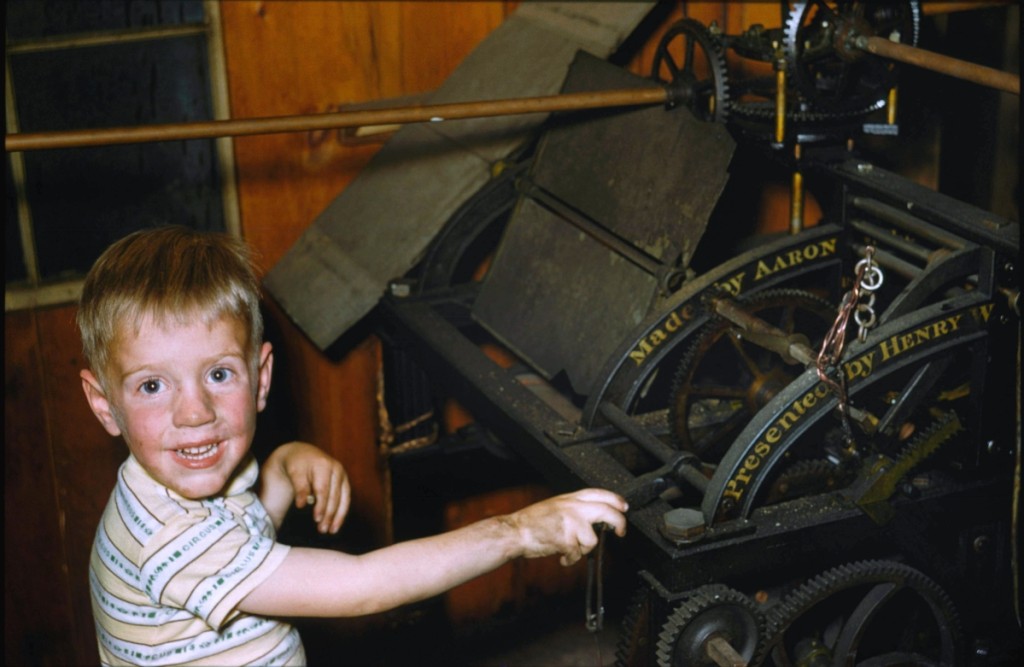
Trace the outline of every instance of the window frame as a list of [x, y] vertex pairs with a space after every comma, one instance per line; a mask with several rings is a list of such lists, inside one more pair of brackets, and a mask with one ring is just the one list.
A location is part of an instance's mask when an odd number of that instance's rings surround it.
[[[136, 41], [145, 41], [204, 34], [206, 38], [213, 120], [229, 120], [231, 115], [219, 0], [202, 0], [205, 24], [199, 25], [130, 28], [114, 31], [102, 31], [20, 41], [13, 45], [5, 44], [5, 96], [6, 130], [8, 134], [18, 133], [20, 125], [10, 69], [10, 56], [14, 54], [52, 50], [74, 49]], [[27, 198], [24, 153], [7, 152], [15, 191], [7, 194], [15, 197], [21, 248], [26, 271], [26, 279], [14, 285], [5, 283], [5, 312], [76, 302], [80, 296], [84, 277], [68, 280], [43, 282], [39, 274], [36, 249], [37, 241], [33, 229], [31, 208]], [[224, 223], [227, 233], [241, 237], [241, 228], [232, 136], [214, 139], [215, 151], [221, 181], [220, 188]]]

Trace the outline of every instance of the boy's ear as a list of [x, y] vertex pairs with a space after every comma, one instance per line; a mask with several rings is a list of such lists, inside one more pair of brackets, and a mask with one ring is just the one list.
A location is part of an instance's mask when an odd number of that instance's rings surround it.
[[114, 416], [110, 403], [105, 394], [99, 381], [90, 370], [82, 370], [80, 374], [83, 390], [91, 409], [108, 433], [113, 436], [120, 436], [122, 431]]
[[256, 401], [257, 411], [261, 411], [265, 408], [270, 389], [273, 363], [272, 345], [268, 342], [263, 342], [260, 352], [260, 357], [257, 375], [258, 384], [257, 388]]

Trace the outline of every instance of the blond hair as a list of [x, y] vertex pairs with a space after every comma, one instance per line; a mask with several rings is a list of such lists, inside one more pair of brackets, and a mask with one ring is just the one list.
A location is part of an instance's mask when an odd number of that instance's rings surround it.
[[179, 226], [165, 226], [132, 233], [111, 245], [94, 264], [85, 279], [77, 316], [86, 362], [104, 385], [116, 338], [127, 330], [138, 333], [144, 319], [150, 317], [159, 322], [175, 321], [181, 324], [197, 316], [209, 324], [226, 315], [237, 319], [247, 331], [247, 350], [254, 373], [263, 332], [263, 323], [259, 301], [259, 284], [251, 250], [243, 241], [222, 233], [202, 232]]

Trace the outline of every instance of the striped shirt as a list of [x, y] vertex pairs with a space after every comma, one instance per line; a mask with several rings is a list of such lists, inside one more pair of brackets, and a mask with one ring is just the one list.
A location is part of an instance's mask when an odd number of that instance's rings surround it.
[[258, 474], [258, 465], [253, 458], [231, 482], [223, 495], [203, 500], [188, 500], [155, 481], [132, 456], [119, 469], [118, 480], [97, 531], [90, 562], [90, 586], [101, 661], [108, 665], [292, 665], [305, 663], [305, 654], [296, 628], [280, 621], [249, 615], [237, 610], [238, 603], [268, 577], [282, 563], [290, 548], [275, 541], [275, 527], [252, 489]]

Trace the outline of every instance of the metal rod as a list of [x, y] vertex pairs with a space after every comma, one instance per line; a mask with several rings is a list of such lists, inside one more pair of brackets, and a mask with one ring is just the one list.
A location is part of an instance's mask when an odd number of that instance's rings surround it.
[[[874, 259], [882, 268], [892, 271], [904, 278], [908, 280], [913, 280], [922, 274], [922, 269], [902, 259], [897, 257], [886, 251], [880, 249], [875, 251]], [[866, 246], [859, 244], [854, 244], [853, 249], [857, 254], [862, 255], [866, 252]]]
[[[663, 462], [670, 462], [682, 452], [673, 448], [645, 429], [623, 410], [613, 403], [602, 401], [599, 406], [600, 413], [614, 426], [631, 440], [659, 460]], [[691, 465], [681, 465], [678, 471], [679, 475], [694, 488], [702, 493], [706, 491], [708, 484], [708, 480], [699, 469]]]
[[926, 224], [925, 222], [906, 211], [870, 198], [860, 197], [855, 196], [850, 200], [854, 207], [871, 214], [904, 230], [932, 242], [953, 250], [958, 250], [965, 247], [965, 240], [935, 226]]
[[877, 55], [997, 89], [1019, 95], [1020, 91], [1020, 76], [979, 65], [911, 46], [895, 42], [883, 37], [860, 35], [854, 41], [854, 46]]
[[667, 90], [659, 88], [637, 88], [576, 93], [527, 98], [481, 101], [291, 116], [207, 121], [128, 127], [51, 132], [6, 134], [5, 148], [8, 152], [152, 142], [322, 130], [373, 125], [387, 125], [549, 112], [660, 104], [668, 101]]
[[855, 218], [850, 220], [851, 227], [871, 237], [877, 244], [891, 246], [917, 259], [927, 262], [930, 258], [933, 251], [894, 234], [889, 233], [883, 228], [867, 221]]
[[816, 361], [817, 355], [808, 345], [806, 337], [796, 334], [789, 334], [758, 317], [747, 312], [736, 302], [730, 299], [719, 298], [713, 300], [713, 306], [716, 313], [739, 327], [750, 342], [782, 355], [784, 360], [802, 363], [806, 366]]
[[921, 3], [921, 14], [926, 16], [931, 15], [950, 13], [988, 8], [1000, 6], [1006, 6], [1012, 4], [1010, 0], [970, 0], [959, 2], [949, 1]]
[[716, 632], [707, 639], [704, 647], [706, 655], [719, 667], [747, 667], [748, 663], [741, 654], [735, 650], [726, 638]]

